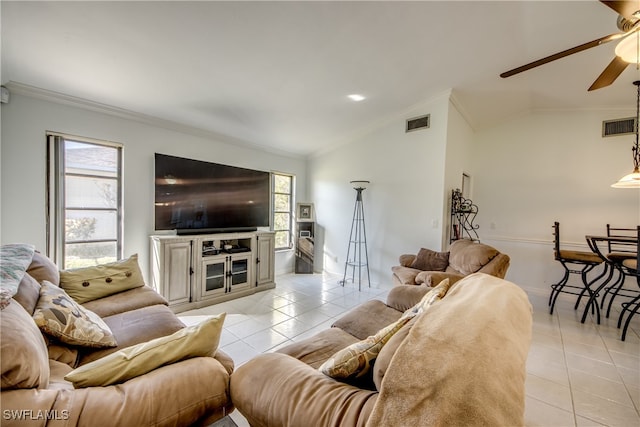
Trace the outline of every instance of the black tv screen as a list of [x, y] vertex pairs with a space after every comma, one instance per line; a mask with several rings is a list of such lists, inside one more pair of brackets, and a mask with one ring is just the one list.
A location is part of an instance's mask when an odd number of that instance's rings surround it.
[[259, 227], [269, 226], [270, 188], [270, 172], [254, 170], [155, 153], [155, 230], [177, 230], [179, 234], [253, 230]]

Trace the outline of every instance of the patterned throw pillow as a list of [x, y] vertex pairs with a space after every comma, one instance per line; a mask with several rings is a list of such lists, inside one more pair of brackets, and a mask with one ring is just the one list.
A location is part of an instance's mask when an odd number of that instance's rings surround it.
[[319, 370], [327, 376], [337, 379], [344, 379], [359, 378], [369, 372], [380, 351], [393, 335], [414, 317], [421, 313], [434, 303], [444, 297], [450, 286], [449, 279], [444, 279], [441, 283], [425, 294], [421, 300], [413, 307], [405, 311], [400, 319], [382, 329], [375, 334], [361, 341], [352, 344], [337, 352], [320, 366]]
[[110, 329], [98, 315], [89, 310], [82, 307], [61, 289], [45, 280], [42, 284], [40, 291], [40, 297], [33, 315], [36, 325], [44, 332], [58, 339], [66, 344], [99, 348], [106, 347], [115, 347], [117, 343]]
[[17, 292], [20, 283], [32, 259], [34, 252], [34, 246], [23, 244], [8, 244], [0, 246], [0, 309], [4, 308], [9, 304], [10, 300]]
[[66, 291], [74, 300], [81, 304], [127, 290], [139, 287], [144, 286], [144, 280], [138, 264], [138, 255], [136, 253], [127, 259], [111, 263], [89, 267], [60, 271], [60, 287]]

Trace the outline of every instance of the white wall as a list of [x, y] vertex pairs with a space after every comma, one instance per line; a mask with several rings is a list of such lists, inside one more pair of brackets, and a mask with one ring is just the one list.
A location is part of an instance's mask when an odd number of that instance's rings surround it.
[[558, 281], [561, 276], [561, 267], [553, 260], [552, 225], [557, 219], [561, 224], [561, 239], [568, 249], [587, 250], [585, 234], [606, 234], [606, 224], [634, 227], [640, 223], [640, 191], [632, 189], [613, 189], [610, 185], [632, 170], [631, 148], [634, 136], [601, 137], [602, 121], [633, 116], [633, 111], [545, 111], [521, 116], [493, 128], [477, 132], [473, 151], [472, 174], [474, 178], [473, 201], [479, 205], [478, 221], [482, 240], [509, 254], [512, 260], [507, 277], [522, 286], [548, 293], [550, 284]]
[[[122, 143], [124, 147], [124, 255], [139, 253], [143, 272], [147, 272], [149, 252], [149, 235], [154, 232], [153, 187], [154, 152], [162, 153], [262, 170], [283, 172], [296, 175], [298, 198], [306, 199], [306, 159], [281, 155], [233, 143], [222, 138], [209, 137], [172, 129], [162, 123], [147, 122], [97, 111], [93, 108], [84, 108], [12, 93], [10, 104], [2, 104], [1, 189], [1, 216], [0, 239], [1, 243], [22, 242], [31, 243], [41, 250], [46, 250], [45, 182], [46, 160], [46, 130]], [[277, 254], [275, 267], [278, 273], [292, 271], [292, 251]]]
[[[391, 267], [397, 264], [398, 256], [403, 253], [414, 253], [421, 247], [440, 248], [442, 240], [443, 215], [445, 199], [444, 190], [444, 175], [449, 97], [447, 93], [388, 120], [372, 130], [331, 151], [311, 158], [309, 164], [310, 194], [315, 205], [319, 232], [316, 241], [316, 269], [324, 267], [328, 271], [344, 274], [345, 264], [356, 194], [349, 182], [356, 179], [372, 181], [363, 195], [371, 280], [373, 284], [389, 285], [391, 281]], [[431, 128], [405, 134], [405, 119], [431, 113]]]

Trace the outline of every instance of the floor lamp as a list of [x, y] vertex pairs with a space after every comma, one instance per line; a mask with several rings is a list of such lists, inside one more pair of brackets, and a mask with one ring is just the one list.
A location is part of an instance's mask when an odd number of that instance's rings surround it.
[[[361, 290], [362, 276], [362, 268], [366, 266], [368, 284], [370, 288], [370, 279], [368, 263], [368, 256], [366, 238], [366, 232], [363, 207], [362, 193], [370, 182], [362, 180], [350, 181], [357, 193], [351, 229], [343, 279], [340, 283], [344, 287], [346, 280], [348, 267], [352, 267], [351, 281], [355, 283], [355, 274], [356, 266], [358, 269], [358, 278], [359, 290]], [[364, 260], [362, 258], [364, 248]]]

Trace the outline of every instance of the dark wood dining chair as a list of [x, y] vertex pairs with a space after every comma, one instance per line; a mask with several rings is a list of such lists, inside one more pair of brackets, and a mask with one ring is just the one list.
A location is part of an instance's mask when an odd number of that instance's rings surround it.
[[[557, 299], [560, 293], [566, 293], [578, 296], [574, 309], [578, 308], [581, 299], [587, 292], [591, 298], [593, 294], [589, 286], [592, 283], [604, 274], [604, 272], [597, 278], [591, 281], [588, 280], [587, 274], [604, 261], [601, 257], [593, 252], [568, 250], [560, 248], [560, 224], [556, 221], [553, 226], [554, 244], [554, 258], [564, 267], [564, 274], [560, 281], [551, 285], [552, 290], [549, 298], [550, 314], [553, 314], [554, 307]], [[582, 286], [568, 285], [570, 274], [577, 274], [581, 276]]]
[[[623, 260], [621, 264], [621, 271], [625, 277], [635, 277], [635, 278], [640, 289], [640, 250], [640, 226], [637, 226], [636, 233], [637, 239], [636, 246], [636, 257]], [[618, 321], [618, 328], [621, 327], [625, 314], [627, 314], [627, 318], [625, 322], [621, 337], [621, 341], [625, 341], [628, 328], [633, 317], [640, 309], [640, 293], [630, 301], [622, 303], [622, 309]]]
[[[607, 306], [606, 316], [608, 319], [614, 299], [618, 296], [632, 298], [636, 297], [640, 293], [640, 289], [627, 289], [623, 288], [625, 276], [621, 268], [624, 260], [637, 258], [637, 245], [633, 243], [623, 242], [608, 241], [606, 257], [612, 263], [615, 270], [618, 274], [615, 282], [611, 285], [604, 288], [601, 301], [601, 306], [604, 307], [607, 297], [610, 296]], [[608, 237], [635, 237], [637, 232], [636, 228], [612, 227], [609, 223], [606, 226]]]

